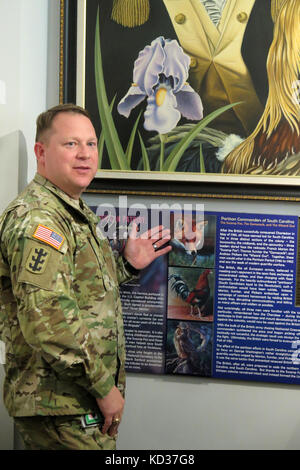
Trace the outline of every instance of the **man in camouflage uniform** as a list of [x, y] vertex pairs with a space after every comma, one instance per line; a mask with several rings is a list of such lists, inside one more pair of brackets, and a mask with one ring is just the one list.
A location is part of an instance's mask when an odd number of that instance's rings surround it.
[[[114, 449], [117, 430], [123, 413], [125, 377], [124, 369], [125, 353], [124, 334], [118, 284], [127, 280], [160, 255], [171, 249], [163, 248], [158, 254], [156, 249], [167, 242], [157, 237], [155, 248], [153, 239], [138, 238], [136, 226], [128, 240], [122, 256], [115, 260], [107, 240], [96, 231], [98, 219], [79, 196], [96, 174], [98, 160], [97, 141], [94, 128], [86, 111], [73, 105], [60, 105], [40, 115], [38, 119], [35, 152], [37, 159], [37, 173], [34, 179], [5, 211], [0, 221], [0, 338], [6, 345], [6, 377], [4, 385], [4, 403], [23, 438], [26, 449], [99, 449]], [[161, 232], [160, 236], [166, 237], [165, 232]], [[92, 427], [85, 427], [89, 421]]]

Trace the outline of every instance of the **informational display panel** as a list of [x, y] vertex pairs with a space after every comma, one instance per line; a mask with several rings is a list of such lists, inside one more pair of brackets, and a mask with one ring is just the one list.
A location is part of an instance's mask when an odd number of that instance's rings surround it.
[[[229, 212], [205, 212], [200, 216], [195, 212], [179, 214], [175, 211], [170, 214], [173, 250], [167, 255], [159, 258], [141, 273], [140, 278], [121, 285], [121, 296], [123, 308], [127, 355], [126, 371], [159, 374], [176, 374], [206, 377], [290, 383], [300, 384], [300, 308], [295, 304], [296, 292], [298, 217], [292, 216]], [[120, 223], [120, 217], [115, 214], [115, 219]]]

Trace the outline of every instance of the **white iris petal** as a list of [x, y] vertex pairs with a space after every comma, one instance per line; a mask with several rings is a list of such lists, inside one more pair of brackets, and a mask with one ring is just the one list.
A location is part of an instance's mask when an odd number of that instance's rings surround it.
[[181, 116], [180, 112], [176, 109], [177, 103], [176, 99], [171, 89], [168, 89], [163, 102], [159, 107], [157, 104], [156, 99], [156, 95], [154, 92], [148, 99], [147, 109], [144, 114], [144, 126], [146, 130], [151, 131], [155, 131], [161, 134], [166, 134], [172, 130], [177, 124]]
[[[130, 88], [128, 92], [118, 105], [118, 112], [126, 117], [130, 115], [132, 109], [136, 107], [144, 98], [148, 97], [147, 108], [144, 115], [145, 121], [144, 126], [146, 130], [155, 131], [161, 134], [165, 134], [172, 130], [180, 120], [181, 114], [186, 117], [192, 120], [200, 120], [203, 116], [202, 102], [199, 96], [190, 86], [186, 84], [190, 62], [189, 56], [185, 53], [176, 40], [166, 40], [162, 37], [158, 37], [142, 50], [134, 64], [133, 79], [135, 85]], [[157, 91], [163, 89], [167, 90], [166, 94], [161, 93], [156, 101], [156, 95]]]

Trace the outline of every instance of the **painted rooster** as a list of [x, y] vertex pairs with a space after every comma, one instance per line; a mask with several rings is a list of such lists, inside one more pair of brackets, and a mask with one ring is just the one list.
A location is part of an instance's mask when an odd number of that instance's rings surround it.
[[300, 89], [299, 71], [300, 67], [300, 0], [277, 0], [276, 7], [273, 12], [274, 26], [274, 37], [268, 54], [267, 67], [269, 90], [268, 99], [262, 116], [254, 132], [228, 155], [223, 162], [222, 172], [239, 174], [295, 176], [300, 175], [300, 141], [299, 137]]
[[200, 318], [207, 315], [207, 308], [211, 306], [212, 301], [211, 292], [209, 281], [209, 276], [211, 273], [211, 269], [205, 269], [201, 274], [194, 289], [190, 290], [184, 280], [177, 274], [173, 274], [169, 276], [169, 281], [171, 281], [171, 289], [181, 298], [190, 305], [190, 313], [192, 316], [196, 316]]

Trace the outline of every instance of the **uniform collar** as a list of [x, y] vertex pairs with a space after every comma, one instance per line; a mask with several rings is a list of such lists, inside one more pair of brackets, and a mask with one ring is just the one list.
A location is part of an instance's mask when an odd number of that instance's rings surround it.
[[89, 219], [93, 218], [93, 222], [96, 223], [98, 222], [98, 218], [94, 214], [88, 207], [86, 203], [80, 198], [78, 200], [71, 197], [47, 179], [40, 174], [36, 173], [33, 180], [36, 183], [46, 188], [51, 192], [57, 197], [62, 200], [67, 204], [82, 214], [85, 218]]

